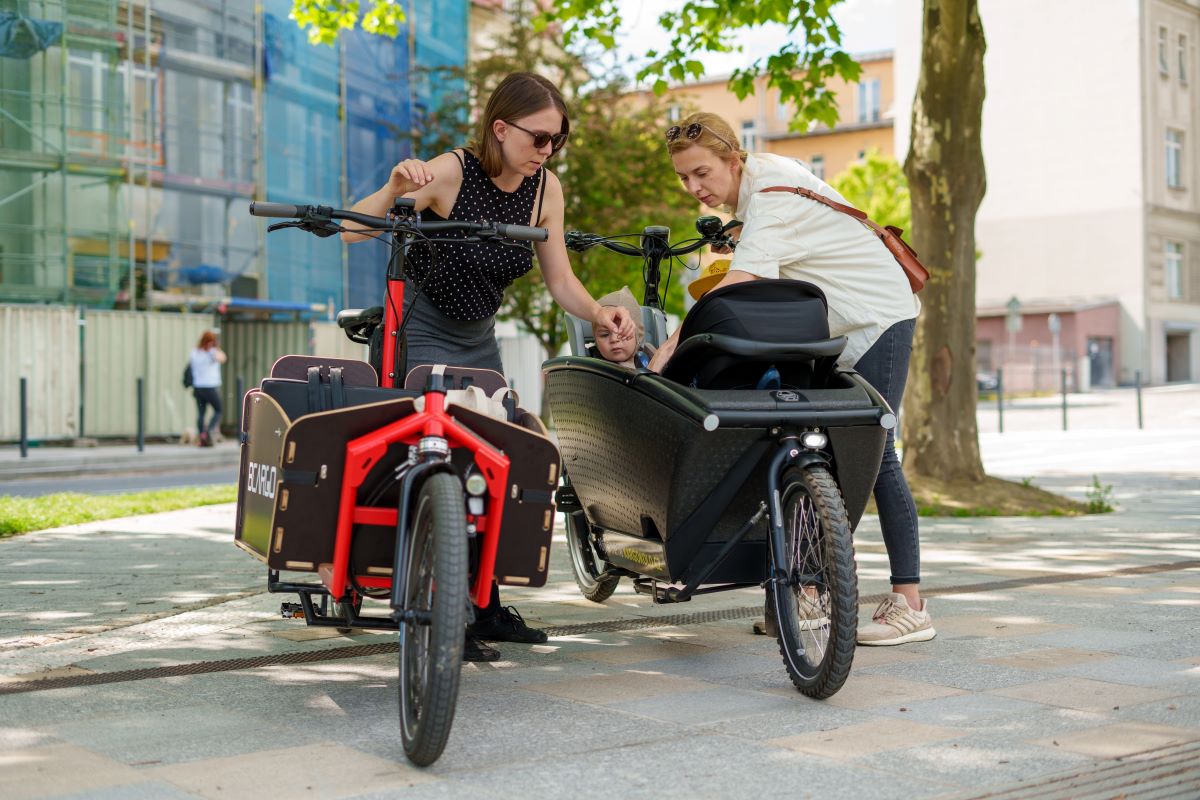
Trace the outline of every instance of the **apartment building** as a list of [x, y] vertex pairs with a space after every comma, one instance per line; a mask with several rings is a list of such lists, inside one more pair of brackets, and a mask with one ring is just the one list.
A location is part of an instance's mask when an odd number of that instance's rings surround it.
[[[987, 40], [985, 71], [987, 85], [982, 134], [988, 189], [976, 220], [980, 366], [1002, 366], [1008, 361], [1058, 363], [1071, 367], [1076, 385], [1149, 382], [1200, 380], [1200, 87], [1196, 46], [1200, 39], [1200, 0], [1139, 0], [1098, 3], [1091, 0], [980, 0], [980, 12]], [[914, 96], [919, 72], [921, 29], [919, 4], [904, 4], [900, 9], [895, 52], [896, 93], [905, 99]], [[895, 125], [895, 153], [907, 152], [910, 115], [899, 113]], [[1022, 330], [1010, 332], [1004, 323], [1014, 297]]]
[[839, 122], [832, 128], [820, 124], [803, 133], [790, 130], [790, 124], [796, 114], [795, 104], [781, 102], [778, 89], [768, 88], [766, 76], [758, 78], [755, 93], [740, 101], [727, 87], [728, 75], [671, 87], [667, 93], [671, 118], [676, 119], [694, 110], [708, 111], [722, 116], [739, 132], [742, 146], [745, 150], [777, 153], [802, 160], [820, 177], [830, 179], [859, 159], [869, 150], [875, 149], [886, 155], [893, 155], [893, 134], [894, 100], [891, 50], [855, 55], [863, 70], [858, 82], [833, 81], [828, 87], [836, 96], [840, 113]]

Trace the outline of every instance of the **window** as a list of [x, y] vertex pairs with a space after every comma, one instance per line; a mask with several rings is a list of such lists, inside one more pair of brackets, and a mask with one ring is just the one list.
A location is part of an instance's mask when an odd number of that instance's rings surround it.
[[227, 179], [239, 182], [249, 182], [253, 180], [253, 148], [255, 139], [254, 122], [254, 107], [252, 91], [248, 84], [232, 83], [228, 85], [227, 100], [228, 105], [226, 121], [229, 126], [226, 153], [226, 161], [224, 173]]
[[790, 122], [793, 115], [787, 103], [782, 101], [777, 101], [776, 112], [777, 120], [781, 122]]
[[673, 104], [668, 107], [667, 116], [668, 122], [673, 124], [678, 122], [682, 117], [682, 108], [678, 105]]
[[857, 119], [858, 123], [877, 122], [880, 118], [880, 82], [877, 78], [858, 83], [858, 115]]
[[811, 157], [810, 164], [811, 170], [815, 177], [824, 181], [825, 175], [825, 162], [823, 154], [816, 154]]
[[1180, 34], [1178, 38], [1177, 57], [1178, 55], [1178, 72], [1180, 84], [1185, 86], [1188, 84], [1187, 67], [1187, 38], [1185, 34]]
[[752, 121], [743, 121], [741, 127], [740, 142], [742, 149], [751, 152], [756, 151], [758, 147], [757, 132], [756, 122]]
[[1183, 277], [1183, 246], [1180, 242], [1166, 241], [1165, 246], [1165, 257], [1164, 261], [1166, 290], [1168, 299], [1173, 300], [1182, 300], [1184, 296]]
[[1169, 71], [1167, 51], [1168, 45], [1168, 30], [1166, 26], [1160, 26], [1158, 29], [1158, 48], [1157, 46], [1159, 73], [1164, 77], [1169, 76]]
[[1168, 129], [1166, 133], [1165, 153], [1166, 183], [1169, 188], [1183, 188], [1182, 175], [1183, 132]]

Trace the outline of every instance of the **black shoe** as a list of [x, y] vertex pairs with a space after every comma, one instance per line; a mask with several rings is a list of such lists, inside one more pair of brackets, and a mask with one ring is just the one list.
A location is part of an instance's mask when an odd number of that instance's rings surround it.
[[500, 660], [501, 656], [500, 651], [495, 648], [491, 647], [469, 633], [466, 637], [463, 652], [463, 661], [468, 662], [494, 662]]
[[528, 626], [515, 608], [508, 606], [501, 609], [491, 617], [477, 621], [468, 626], [469, 635], [492, 641], [501, 641], [534, 644], [546, 642], [548, 637], [545, 632]]
[[775, 613], [774, 605], [769, 596], [764, 605], [764, 619], [753, 622], [753, 633], [757, 635], [764, 635], [774, 638], [778, 638], [778, 625]]

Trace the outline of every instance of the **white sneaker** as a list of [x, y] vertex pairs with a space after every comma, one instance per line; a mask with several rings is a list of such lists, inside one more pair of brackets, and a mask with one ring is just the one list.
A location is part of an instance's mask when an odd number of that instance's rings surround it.
[[878, 606], [872, 615], [872, 623], [859, 628], [857, 636], [857, 644], [869, 646], [886, 646], [932, 640], [936, 634], [928, 609], [928, 601], [922, 601], [922, 607], [919, 611], [909, 607], [905, 597], [898, 593], [890, 593], [888, 597]]
[[[821, 593], [820, 598], [810, 596], [806, 590], [797, 596], [797, 619], [801, 630], [818, 630], [826, 627], [831, 623], [826, 611], [830, 603], [828, 592]], [[755, 621], [753, 625], [753, 632], [758, 635], [766, 635], [774, 638], [778, 636], [778, 626], [773, 607], [768, 600], [764, 610], [764, 620]]]

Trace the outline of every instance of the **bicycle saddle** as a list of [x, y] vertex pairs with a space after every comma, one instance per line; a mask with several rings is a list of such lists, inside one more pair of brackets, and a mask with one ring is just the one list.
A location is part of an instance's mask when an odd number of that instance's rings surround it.
[[337, 313], [336, 321], [339, 327], [345, 330], [348, 337], [353, 341], [364, 344], [368, 343], [372, 331], [383, 322], [383, 306], [373, 306], [365, 309], [345, 309]]

